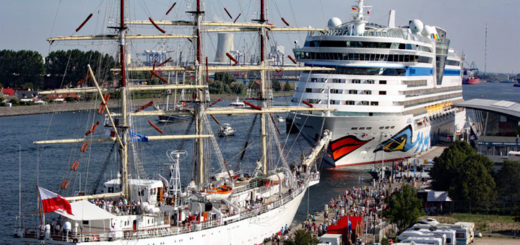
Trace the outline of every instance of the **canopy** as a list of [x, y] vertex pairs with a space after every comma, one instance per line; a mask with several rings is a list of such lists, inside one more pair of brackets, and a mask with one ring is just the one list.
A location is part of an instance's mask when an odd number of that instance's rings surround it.
[[363, 217], [361, 216], [345, 216], [338, 220], [336, 225], [332, 225], [328, 226], [327, 231], [327, 233], [336, 234], [340, 234], [347, 235], [349, 231], [348, 224], [350, 220], [352, 230], [355, 230], [357, 227], [362, 221]]
[[444, 191], [429, 191], [427, 194], [427, 201], [430, 202], [451, 202], [452, 200], [448, 195], [448, 193]]
[[82, 200], [71, 203], [71, 206], [73, 215], [68, 214], [60, 210], [55, 212], [71, 220], [79, 221], [86, 220], [106, 220], [116, 218], [116, 216], [93, 204], [86, 200]]

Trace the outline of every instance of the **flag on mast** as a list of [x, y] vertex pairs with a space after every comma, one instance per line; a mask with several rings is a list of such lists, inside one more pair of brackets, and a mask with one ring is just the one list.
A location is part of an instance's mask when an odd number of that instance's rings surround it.
[[41, 187], [38, 187], [39, 191], [40, 198], [42, 202], [42, 204], [43, 212], [46, 213], [53, 212], [57, 210], [63, 210], [67, 212], [68, 214], [73, 215], [71, 206], [69, 202], [60, 195]]

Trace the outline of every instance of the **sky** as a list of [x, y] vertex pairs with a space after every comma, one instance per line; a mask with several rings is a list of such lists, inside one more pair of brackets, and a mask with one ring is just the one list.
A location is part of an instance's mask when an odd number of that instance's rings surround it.
[[[520, 9], [520, 1], [516, 0], [366, 0], [366, 5], [371, 5], [372, 9], [368, 17], [370, 22], [387, 25], [389, 9], [396, 9], [396, 25], [407, 25], [410, 19], [421, 19], [425, 24], [439, 26], [446, 30], [452, 46], [459, 55], [464, 53], [467, 66], [473, 61], [481, 71], [511, 73], [520, 73], [520, 31], [516, 20]], [[38, 51], [44, 56], [55, 50], [77, 48], [84, 49], [104, 49], [109, 52], [108, 47], [115, 43], [103, 44], [103, 48], [97, 43], [91, 42], [57, 43], [50, 45], [45, 39], [52, 36], [83, 35], [106, 33], [111, 31], [105, 27], [117, 23], [118, 0], [0, 0], [0, 49], [21, 50], [25, 49]], [[282, 26], [281, 16], [293, 26], [308, 26], [324, 28], [331, 17], [338, 17], [344, 21], [351, 20], [353, 0], [268, 0], [269, 22]], [[184, 10], [193, 6], [189, 0], [177, 0], [178, 4], [167, 17], [165, 13], [175, 1], [171, 0], [128, 0], [128, 18], [144, 20], [150, 17], [156, 20], [166, 19], [170, 20], [187, 19]], [[206, 20], [230, 20], [223, 8], [227, 8], [234, 19], [241, 12], [240, 21], [250, 20], [258, 15], [259, 0], [209, 0], [205, 2]], [[174, 41], [142, 41], [143, 43], [132, 42], [129, 48], [138, 52], [142, 49], [184, 49], [188, 42]], [[298, 34], [278, 34], [270, 39], [271, 45], [275, 42], [286, 47], [286, 54], [291, 54], [292, 43], [296, 40], [301, 44], [305, 38], [305, 33]], [[257, 42], [253, 37], [243, 36], [235, 36], [235, 49], [252, 49], [245, 46]], [[211, 53], [216, 45], [217, 37], [213, 34], [207, 37], [206, 47]], [[95, 15], [77, 34], [75, 30], [91, 12]], [[131, 31], [140, 31], [157, 33], [157, 30], [135, 28]], [[164, 27], [168, 33], [177, 33], [176, 27]], [[487, 59], [485, 59], [485, 33], [487, 25]]]

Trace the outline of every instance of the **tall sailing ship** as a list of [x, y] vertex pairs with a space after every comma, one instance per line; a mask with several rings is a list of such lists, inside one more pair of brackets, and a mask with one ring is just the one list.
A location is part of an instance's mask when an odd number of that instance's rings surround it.
[[329, 129], [333, 135], [327, 160], [331, 167], [340, 167], [398, 161], [408, 158], [418, 153], [428, 150], [433, 143], [452, 140], [456, 130], [461, 130], [464, 123], [465, 112], [454, 108], [452, 104], [462, 100], [461, 71], [461, 59], [450, 47], [450, 41], [445, 30], [440, 27], [427, 25], [417, 19], [412, 20], [405, 26], [395, 26], [395, 10], [390, 11], [388, 26], [367, 22], [367, 16], [372, 8], [365, 5], [365, 0], [359, 0], [352, 6], [353, 20], [344, 23], [338, 17], [331, 18], [328, 23], [328, 30], [324, 32], [310, 31], [302, 47], [295, 47], [294, 52], [297, 60], [310, 67], [318, 66], [336, 68], [332, 71], [305, 71], [300, 77], [292, 100], [294, 105], [307, 104], [317, 108], [335, 108], [335, 112], [325, 112], [299, 113], [290, 115], [287, 122], [289, 127], [301, 129], [304, 136], [311, 141], [315, 140], [323, 129]]
[[[73, 143], [81, 145], [80, 154], [93, 149], [92, 144], [110, 143], [119, 153], [118, 177], [104, 182], [102, 194], [90, 193], [80, 189], [75, 196], [63, 197], [40, 186], [40, 218], [36, 224], [27, 224], [28, 219], [22, 219], [16, 234], [24, 242], [37, 244], [41, 238], [47, 244], [257, 244], [291, 224], [306, 190], [319, 182], [319, 173], [315, 164], [320, 161], [331, 135], [326, 132], [310, 153], [297, 162], [288, 164], [282, 144], [277, 136], [277, 127], [272, 114], [299, 111], [312, 111], [325, 109], [305, 107], [271, 107], [267, 91], [269, 84], [267, 71], [296, 70], [327, 70], [328, 68], [295, 67], [291, 68], [275, 67], [266, 64], [264, 56], [266, 31], [307, 31], [315, 29], [309, 28], [277, 27], [267, 22], [264, 0], [259, 0], [261, 14], [255, 23], [205, 22], [202, 0], [196, 0], [194, 9], [188, 12], [193, 15], [193, 20], [187, 21], [127, 21], [125, 14], [125, 1], [121, 0], [119, 25], [114, 29], [118, 32], [112, 35], [80, 36], [49, 38], [49, 41], [110, 39], [119, 41], [120, 68], [112, 69], [122, 77], [117, 87], [100, 86], [93, 70], [88, 66], [89, 82], [93, 87], [62, 89], [43, 92], [41, 94], [64, 93], [95, 93], [102, 100], [98, 112], [107, 118], [106, 126], [112, 134], [105, 137], [94, 133], [99, 122], [91, 126], [83, 138], [34, 141], [38, 145]], [[227, 114], [255, 114], [253, 125], [259, 118], [260, 130], [260, 158], [249, 164], [257, 167], [251, 174], [240, 173], [238, 169], [230, 169], [219, 148], [210, 124], [210, 117]], [[211, 66], [203, 58], [203, 32], [246, 31], [258, 33], [260, 64], [253, 66]], [[190, 66], [127, 67], [127, 39], [168, 39], [172, 38], [188, 38], [194, 46], [194, 60]], [[260, 72], [261, 88], [257, 103], [244, 101], [250, 108], [210, 107], [208, 84], [208, 72], [255, 71]], [[181, 166], [186, 151], [176, 150], [169, 152], [169, 176], [153, 179], [143, 175], [142, 166], [133, 147], [137, 141], [194, 140], [193, 173], [189, 186], [181, 186]], [[151, 103], [141, 106], [136, 110], [130, 109], [130, 96], [133, 92], [174, 90], [183, 89], [191, 92], [193, 110], [180, 112], [143, 110]], [[180, 115], [192, 115], [195, 134], [175, 135], [141, 135], [132, 118]], [[184, 71], [194, 73], [195, 80], [193, 84], [136, 85], [128, 81], [127, 71], [149, 71], [155, 76], [160, 77], [159, 71]], [[132, 25], [152, 25], [164, 34], [138, 35], [126, 33]], [[193, 35], [165, 34], [162, 25], [181, 25], [193, 27]], [[119, 94], [121, 103], [120, 111], [115, 113], [108, 107], [110, 94]], [[58, 219], [63, 229], [59, 232], [46, 232], [50, 217], [46, 212]], [[69, 181], [65, 178], [60, 187], [59, 192], [70, 190]], [[69, 171], [78, 171], [80, 163], [74, 160]], [[150, 121], [151, 126], [161, 133], [161, 129]], [[242, 150], [247, 149], [247, 142]]]

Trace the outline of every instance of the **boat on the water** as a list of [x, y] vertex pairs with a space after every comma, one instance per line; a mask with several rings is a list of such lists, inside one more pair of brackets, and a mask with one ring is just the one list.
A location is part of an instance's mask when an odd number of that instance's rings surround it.
[[[39, 187], [39, 211], [19, 215], [26, 218], [16, 228], [20, 243], [39, 244], [45, 239], [44, 244], [205, 244], [259, 244], [291, 223], [307, 189], [319, 182], [319, 172], [316, 164], [320, 162], [330, 139], [330, 134], [326, 131], [305, 157], [294, 162], [288, 162], [283, 142], [279, 140], [272, 114], [296, 111], [315, 111], [328, 109], [301, 107], [272, 106], [267, 89], [267, 71], [284, 70], [284, 67], [272, 67], [265, 63], [266, 29], [272, 30], [274, 25], [267, 23], [264, 0], [260, 0], [260, 15], [256, 23], [212, 22], [203, 19], [205, 13], [202, 1], [197, 0], [189, 12], [194, 18], [188, 21], [144, 21], [128, 20], [124, 13], [125, 1], [121, 0], [119, 26], [116, 34], [107, 36], [119, 41], [120, 68], [107, 67], [119, 73], [120, 80], [115, 87], [100, 86], [92, 69], [88, 66], [91, 87], [65, 90], [80, 93], [95, 93], [100, 100], [99, 110], [92, 110], [92, 118], [106, 117], [109, 122], [105, 123], [109, 136], [96, 133], [97, 123], [91, 126], [86, 134], [80, 138], [34, 141], [37, 145], [78, 143], [82, 146], [72, 157], [89, 157], [105, 142], [120, 154], [116, 162], [117, 177], [97, 184], [103, 186], [101, 193], [72, 185], [67, 177], [55, 192]], [[228, 72], [238, 68], [230, 66], [210, 66], [202, 60], [203, 33], [214, 31], [226, 32], [227, 28], [258, 32], [259, 66], [240, 66], [240, 71], [260, 71], [261, 84], [258, 102], [243, 102], [251, 108], [238, 110], [232, 107], [213, 107], [209, 97], [208, 76], [202, 76], [211, 72]], [[233, 169], [224, 158], [211, 126], [209, 117], [215, 115], [232, 114], [236, 112], [254, 114], [253, 126], [257, 120], [260, 125], [259, 141], [260, 151], [248, 166], [257, 166], [253, 170]], [[135, 111], [131, 109], [131, 94], [140, 91], [159, 91], [185, 89], [192, 94], [190, 103], [194, 105], [190, 112], [195, 132], [178, 135], [165, 135], [162, 129], [149, 120], [149, 124], [159, 133], [138, 133], [146, 131], [134, 120], [139, 117], [169, 116], [187, 113], [175, 111], [144, 111], [152, 102], [141, 106]], [[171, 66], [153, 67], [127, 67], [126, 38], [147, 39], [189, 38], [194, 48], [193, 61], [185, 67]], [[151, 162], [141, 162], [135, 144], [163, 140], [187, 140], [194, 140], [193, 161], [185, 161], [186, 150], [180, 149], [169, 151], [167, 155], [169, 171], [167, 176], [149, 176], [144, 172], [143, 164], [158, 164]], [[144, 85], [131, 82], [127, 76], [127, 72], [148, 71], [159, 77], [155, 70], [172, 71], [181, 70], [193, 73], [193, 84], [180, 84]], [[150, 35], [127, 35], [127, 31], [134, 25], [145, 25], [165, 33], [160, 25], [193, 26], [193, 35], [154, 34]], [[120, 110], [116, 113], [106, 106], [110, 103], [108, 93], [120, 95]], [[50, 42], [66, 40], [98, 40], [101, 35], [49, 38]], [[76, 175], [84, 166], [74, 159], [67, 176]], [[193, 173], [180, 172], [181, 165], [193, 164]], [[54, 227], [58, 224], [65, 229], [51, 233], [51, 218], [55, 220]], [[181, 174], [192, 178], [188, 185], [181, 184]], [[318, 70], [327, 68], [314, 68], [302, 67], [298, 70]], [[40, 92], [44, 94], [60, 93], [60, 90]], [[279, 26], [278, 31], [293, 30]], [[248, 136], [242, 152], [246, 152]], [[305, 32], [314, 28], [300, 28]]]
[[230, 124], [228, 123], [223, 123], [220, 127], [218, 134], [221, 137], [233, 136], [235, 134], [236, 130], [232, 128]]
[[473, 68], [467, 68], [463, 69], [463, 84], [474, 85], [479, 85], [481, 81], [479, 77], [475, 74], [479, 71], [478, 70], [476, 67], [471, 67]]
[[245, 103], [242, 101], [240, 101], [238, 97], [237, 97], [235, 101], [233, 101], [228, 105], [235, 107], [246, 107]]
[[438, 26], [428, 25], [417, 19], [411, 20], [403, 25], [396, 25], [395, 10], [390, 11], [388, 25], [372, 23], [367, 20], [367, 15], [370, 9], [363, 0], [359, 0], [352, 6], [353, 18], [347, 23], [336, 17], [329, 19], [327, 31], [309, 33], [303, 45], [293, 49], [297, 60], [307, 66], [320, 66], [336, 68], [332, 71], [321, 71], [303, 72], [298, 82], [292, 100], [294, 105], [306, 104], [315, 108], [332, 108], [337, 110], [332, 112], [291, 113], [287, 119], [287, 129], [299, 128], [306, 139], [313, 141], [318, 138], [324, 129], [331, 130], [333, 137], [327, 158], [330, 168], [372, 164], [384, 162], [401, 161], [421, 152], [427, 151], [431, 145], [447, 139], [451, 140], [457, 131], [463, 128], [465, 117], [464, 110], [455, 108], [453, 104], [462, 100], [461, 59], [450, 46], [446, 30]]

